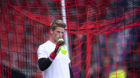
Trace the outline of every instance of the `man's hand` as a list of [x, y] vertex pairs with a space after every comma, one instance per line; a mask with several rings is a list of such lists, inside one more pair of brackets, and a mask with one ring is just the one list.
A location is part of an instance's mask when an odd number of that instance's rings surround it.
[[60, 51], [58, 51], [60, 46], [64, 45], [65, 43], [65, 42], [61, 40], [56, 43], [56, 47], [54, 51], [54, 52], [51, 53], [49, 57], [50, 60], [53, 61], [58, 53]]
[[57, 54], [59, 47], [65, 44], [65, 42], [63, 41], [58, 41], [56, 45], [55, 51], [53, 51]]

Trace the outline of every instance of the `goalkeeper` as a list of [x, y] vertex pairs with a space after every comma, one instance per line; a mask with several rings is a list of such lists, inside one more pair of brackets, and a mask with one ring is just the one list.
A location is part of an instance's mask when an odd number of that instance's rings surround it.
[[61, 52], [60, 51], [62, 50], [59, 50], [60, 46], [65, 46], [64, 43], [64, 41], [60, 40], [59, 42], [58, 39], [63, 38], [64, 34], [64, 30], [66, 26], [66, 24], [61, 20], [54, 20], [51, 25], [50, 28], [51, 28], [50, 31], [50, 39], [44, 43], [39, 46], [37, 53], [38, 57], [38, 61], [39, 67], [43, 74], [43, 78], [73, 78], [73, 74], [70, 66], [70, 61], [68, 53], [64, 54]]

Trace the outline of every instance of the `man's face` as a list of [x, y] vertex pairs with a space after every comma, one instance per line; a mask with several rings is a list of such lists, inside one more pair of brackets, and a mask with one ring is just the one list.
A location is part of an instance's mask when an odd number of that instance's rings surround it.
[[51, 35], [54, 41], [55, 41], [56, 43], [59, 38], [63, 38], [64, 34], [64, 28], [60, 27], [56, 27], [54, 31], [51, 30]]

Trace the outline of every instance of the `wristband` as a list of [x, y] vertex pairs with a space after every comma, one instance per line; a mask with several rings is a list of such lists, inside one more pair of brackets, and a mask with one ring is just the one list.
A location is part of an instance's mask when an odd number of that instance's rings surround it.
[[55, 58], [56, 56], [56, 53], [54, 52], [52, 52], [49, 57], [49, 58], [52, 62]]

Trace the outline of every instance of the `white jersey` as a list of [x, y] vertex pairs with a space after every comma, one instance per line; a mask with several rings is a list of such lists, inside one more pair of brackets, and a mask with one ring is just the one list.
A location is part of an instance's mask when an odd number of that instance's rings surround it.
[[[47, 69], [43, 71], [43, 78], [70, 78], [70, 74], [69, 65], [70, 61], [68, 53], [65, 55], [60, 52], [59, 52], [51, 64]], [[56, 45], [50, 41], [49, 40], [43, 44], [39, 46], [37, 53], [38, 53], [38, 59], [43, 58], [48, 58], [50, 55], [55, 49]]]

